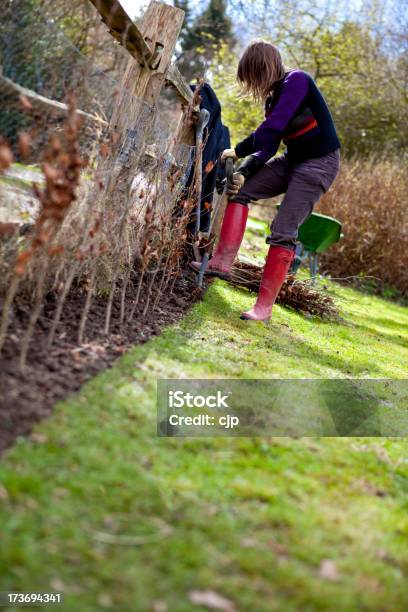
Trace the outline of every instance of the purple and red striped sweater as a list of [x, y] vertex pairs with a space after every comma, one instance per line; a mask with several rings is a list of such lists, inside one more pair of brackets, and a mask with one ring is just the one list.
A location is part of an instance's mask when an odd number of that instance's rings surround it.
[[302, 70], [293, 70], [286, 73], [284, 78], [277, 82], [273, 88], [273, 94], [266, 100], [265, 109], [265, 119], [253, 133], [238, 144], [235, 148], [237, 156], [242, 158], [250, 155], [256, 157], [256, 167], [261, 166], [277, 153], [281, 140], [287, 147], [286, 154], [290, 160], [296, 163], [312, 158], [320, 157], [341, 147], [330, 112], [324, 99], [312, 77]]

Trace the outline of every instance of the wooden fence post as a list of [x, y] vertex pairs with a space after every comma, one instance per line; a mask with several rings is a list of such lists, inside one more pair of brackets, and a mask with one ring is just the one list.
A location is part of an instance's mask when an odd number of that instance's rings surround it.
[[138, 26], [145, 40], [157, 57], [152, 61], [158, 63], [157, 67], [152, 69], [147, 63], [130, 58], [129, 59], [123, 80], [121, 89], [112, 114], [111, 127], [120, 134], [122, 122], [129, 123], [126, 114], [131, 103], [129, 99], [133, 96], [153, 107], [155, 106], [166, 77], [167, 73], [184, 18], [184, 11], [166, 4], [152, 1], [149, 5]]
[[[98, 173], [101, 180], [107, 176], [107, 182], [102, 198], [102, 209], [105, 219], [104, 225], [108, 235], [114, 234], [120, 238], [116, 242], [116, 250], [111, 254], [115, 260], [120, 261], [120, 249], [125, 235], [132, 203], [130, 195], [132, 182], [136, 173], [139, 160], [144, 151], [146, 140], [153, 125], [156, 113], [156, 104], [168, 70], [184, 17], [185, 11], [153, 0], [149, 5], [141, 21], [136, 25], [129, 20], [128, 23], [139, 43], [137, 48], [133, 47], [133, 57], [129, 58], [120, 89], [116, 96], [110, 123], [111, 132], [114, 137], [109, 157], [98, 166]], [[113, 274], [110, 293], [106, 311], [105, 334], [109, 333], [113, 299], [120, 268], [118, 264]], [[119, 3], [112, 0], [95, 0], [95, 6], [99, 4], [102, 9], [117, 9], [121, 17], [129, 19]], [[117, 226], [113, 228], [110, 220], [109, 209], [116, 209]], [[104, 20], [110, 26], [109, 12]]]
[[[150, 3], [141, 21], [136, 24], [128, 16], [118, 0], [89, 0], [96, 8], [109, 29], [111, 35], [125, 47], [130, 56], [120, 90], [116, 97], [109, 127], [115, 134], [116, 145], [111, 152], [110, 161], [114, 163], [115, 155], [121, 165], [126, 157], [126, 150], [136, 149], [140, 151], [143, 147], [143, 141], [153, 122], [155, 116], [149, 116], [148, 109], [154, 107], [164, 82], [174, 88], [182, 102], [184, 107], [173, 143], [194, 144], [194, 130], [190, 118], [190, 108], [194, 103], [194, 96], [188, 84], [180, 73], [176, 65], [170, 63], [184, 17], [184, 10], [154, 1]], [[118, 151], [123, 151], [125, 155], [118, 155]]]

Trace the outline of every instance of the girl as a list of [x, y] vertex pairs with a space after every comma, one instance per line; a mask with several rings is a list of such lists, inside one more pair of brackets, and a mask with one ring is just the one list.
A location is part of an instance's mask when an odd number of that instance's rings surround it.
[[[268, 198], [285, 193], [267, 241], [270, 246], [266, 260], [257, 300], [254, 308], [241, 314], [242, 319], [269, 321], [272, 308], [293, 259], [299, 227], [311, 214], [314, 205], [330, 186], [335, 178], [339, 169], [340, 145], [330, 112], [322, 95], [310, 75], [301, 70], [285, 70], [279, 50], [268, 42], [262, 40], [252, 42], [245, 51], [238, 64], [237, 79], [244, 92], [265, 103], [265, 119], [253, 133], [236, 145], [235, 149], [225, 149], [221, 157], [222, 162], [228, 157], [246, 159], [238, 168], [228, 192], [230, 197], [223, 221], [218, 246], [207, 268], [207, 273], [226, 278], [240, 247], [244, 233], [248, 214], [248, 203], [252, 200]], [[287, 148], [284, 155], [273, 158], [282, 140]], [[194, 269], [199, 269], [200, 263], [192, 262]]]

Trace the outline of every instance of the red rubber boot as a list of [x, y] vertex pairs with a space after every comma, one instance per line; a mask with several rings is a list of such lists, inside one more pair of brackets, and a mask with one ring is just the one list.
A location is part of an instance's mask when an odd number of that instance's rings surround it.
[[[209, 262], [205, 273], [208, 275], [218, 276], [222, 278], [228, 278], [231, 267], [236, 257], [244, 235], [248, 214], [248, 206], [233, 201], [229, 201], [226, 208], [221, 228], [219, 241], [215, 253]], [[201, 266], [201, 262], [193, 261], [189, 264], [194, 270], [198, 272]]]
[[250, 310], [241, 314], [241, 319], [261, 321], [267, 321], [270, 319], [272, 308], [284, 281], [294, 256], [294, 252], [283, 247], [277, 246], [271, 246], [268, 253], [265, 264], [257, 300], [255, 306]]

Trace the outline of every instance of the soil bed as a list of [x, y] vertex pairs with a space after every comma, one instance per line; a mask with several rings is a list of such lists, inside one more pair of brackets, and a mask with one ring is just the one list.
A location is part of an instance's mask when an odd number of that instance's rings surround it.
[[[119, 330], [120, 293], [118, 289], [113, 305], [110, 336], [104, 336], [102, 332], [105, 318], [106, 298], [96, 296], [93, 301], [86, 324], [86, 341], [80, 346], [77, 342], [78, 325], [85, 299], [85, 292], [78, 289], [72, 291], [68, 297], [54, 343], [49, 351], [46, 346], [47, 332], [51, 324], [56, 305], [55, 295], [51, 294], [47, 297], [31, 343], [26, 367], [23, 374], [19, 369], [20, 339], [26, 328], [30, 310], [28, 303], [20, 302], [14, 307], [9, 333], [0, 361], [0, 452], [12, 444], [16, 437], [29, 434], [34, 423], [50, 415], [55, 403], [78, 389], [91, 377], [108, 366], [131, 346], [144, 342], [161, 331], [166, 326], [177, 322], [201, 293], [188, 277], [181, 276], [175, 284], [173, 294], [166, 300], [163, 296], [153, 315], [148, 313], [145, 317], [140, 316], [144, 306], [142, 298], [132, 321]], [[128, 296], [126, 312], [131, 310], [132, 296]]]

